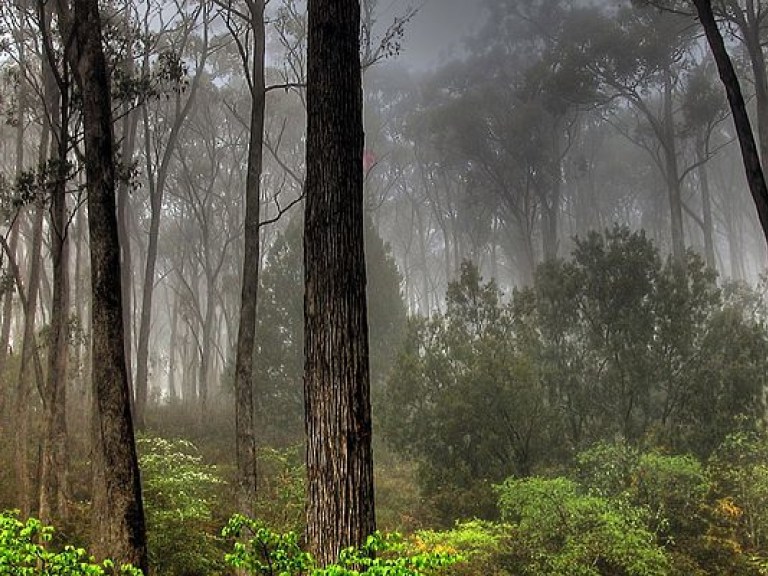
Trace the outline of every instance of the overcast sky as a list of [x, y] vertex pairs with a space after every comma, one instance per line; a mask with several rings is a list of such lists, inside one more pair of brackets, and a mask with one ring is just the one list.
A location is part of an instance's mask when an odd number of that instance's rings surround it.
[[460, 47], [463, 38], [476, 26], [480, 23], [482, 12], [481, 8], [482, 0], [380, 0], [381, 14], [378, 22], [383, 25], [388, 24], [396, 13], [402, 14], [406, 6], [421, 6], [419, 12], [407, 27], [403, 53], [399, 59], [409, 67], [418, 68], [432, 67], [454, 50]]

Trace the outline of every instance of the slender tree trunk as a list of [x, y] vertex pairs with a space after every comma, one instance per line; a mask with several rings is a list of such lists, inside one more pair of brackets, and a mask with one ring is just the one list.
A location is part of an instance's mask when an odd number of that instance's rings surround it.
[[71, 46], [69, 57], [81, 92], [85, 151], [85, 163], [91, 260], [92, 320], [92, 377], [95, 409], [94, 422], [92, 529], [93, 542], [92, 551], [98, 558], [111, 557], [119, 563], [130, 563], [147, 572], [148, 564], [142, 496], [130, 405], [130, 393], [126, 370], [123, 325], [119, 242], [116, 219], [114, 145], [109, 79], [102, 45], [100, 17], [97, 0], [74, 0], [74, 14], [69, 13], [66, 6], [59, 2], [59, 17], [65, 45]]
[[[125, 347], [126, 367], [129, 383], [132, 382], [132, 301], [133, 277], [129, 219], [129, 202], [130, 186], [128, 180], [121, 180], [117, 191], [117, 210], [118, 234], [121, 250], [121, 284], [123, 303], [123, 323], [125, 330]], [[121, 156], [123, 162], [130, 163], [134, 154], [138, 117], [136, 109], [129, 111], [125, 109], [122, 128], [123, 138]]]
[[702, 200], [702, 212], [705, 260], [708, 266], [714, 270], [717, 266], [714, 241], [714, 224], [712, 210], [708, 171], [706, 162], [707, 158], [706, 146], [701, 137], [697, 142], [697, 155], [699, 183]]
[[251, 74], [251, 110], [246, 185], [245, 230], [240, 313], [238, 328], [235, 367], [235, 391], [237, 482], [238, 507], [242, 513], [252, 514], [254, 498], [258, 485], [256, 426], [256, 403], [253, 373], [260, 259], [259, 226], [264, 123], [265, 103], [264, 65], [265, 43], [264, 1], [259, 0], [249, 3], [251, 21], [250, 26], [254, 41]]
[[[25, 124], [24, 115], [27, 107], [26, 52], [23, 26], [19, 27], [17, 41], [19, 75], [18, 79], [17, 102], [17, 108], [19, 116], [16, 127], [15, 156], [15, 174], [17, 179], [21, 177], [24, 169], [24, 148]], [[0, 331], [0, 374], [3, 373], [9, 347], [12, 321], [14, 290], [9, 290], [4, 294], [2, 324]], [[15, 220], [11, 229], [9, 245], [15, 256], [17, 248], [19, 235], [19, 223]], [[22, 216], [19, 212], [17, 219]]]
[[768, 159], [768, 77], [761, 35], [763, 31], [762, 26], [753, 10], [746, 18], [750, 20], [749, 24], [742, 28], [745, 43], [749, 57], [754, 80], [758, 135], [760, 158], [764, 164]]
[[663, 109], [664, 123], [662, 128], [663, 134], [662, 146], [665, 160], [665, 175], [669, 201], [673, 259], [680, 266], [685, 265], [685, 246], [681, 189], [678, 171], [678, 164], [673, 112], [672, 75], [668, 65], [664, 73], [664, 98]]
[[363, 242], [363, 157], [362, 96], [359, 45], [360, 9], [359, 0], [309, 0], [307, 101], [308, 107], [306, 203], [304, 248], [305, 282], [305, 375], [304, 379], [308, 490], [307, 521], [307, 546], [322, 566], [334, 561], [343, 547], [359, 545], [375, 530], [366, 295], [366, 275]]
[[[35, 336], [35, 318], [39, 292], [44, 208], [40, 200], [34, 205], [32, 243], [30, 256], [27, 289], [27, 305], [25, 309], [20, 369], [17, 380], [15, 404], [15, 461], [16, 483], [18, 490], [18, 501], [22, 516], [28, 516], [31, 511], [33, 497], [30, 474], [28, 449], [29, 435], [29, 410], [32, 397], [32, 380], [30, 374], [37, 344]], [[42, 385], [41, 378], [37, 385]]]
[[[548, 194], [545, 194], [542, 209], [542, 250], [544, 261], [557, 259], [558, 249], [558, 218], [560, 210], [562, 187], [562, 175], [560, 135], [553, 135], [553, 144], [551, 170]], [[554, 120], [555, 131], [560, 127], [560, 120]]]
[[721, 80], [725, 88], [737, 133], [742, 155], [747, 181], [755, 204], [766, 241], [768, 241], [768, 191], [757, 148], [741, 90], [739, 81], [719, 30], [712, 9], [711, 0], [693, 0], [700, 21], [703, 27], [715, 60]]
[[[16, 482], [22, 516], [28, 516], [31, 511], [33, 494], [31, 484], [28, 453], [29, 429], [29, 410], [32, 397], [30, 371], [34, 362], [36, 382], [38, 390], [42, 390], [44, 384], [41, 364], [39, 359], [35, 334], [36, 316], [38, 306], [41, 270], [41, 257], [43, 237], [43, 226], [45, 210], [42, 199], [37, 199], [34, 204], [34, 210], [32, 220], [32, 244], [28, 260], [27, 293], [24, 309], [24, 325], [20, 368], [17, 380], [15, 404], [15, 419], [16, 423], [14, 441]], [[42, 166], [47, 158], [51, 128], [46, 116], [44, 117], [38, 156], [38, 165]]]
[[179, 395], [176, 384], [176, 360], [178, 344], [178, 327], [179, 305], [179, 299], [177, 297], [173, 299], [172, 309], [170, 313], [171, 321], [171, 326], [169, 346], [168, 386], [169, 388], [169, 400], [172, 405], [176, 404], [179, 398]]
[[[55, 523], [66, 518], [68, 494], [67, 477], [67, 453], [66, 394], [68, 369], [69, 271], [69, 243], [67, 239], [68, 218], [66, 193], [67, 175], [66, 163], [69, 144], [69, 100], [68, 71], [66, 65], [60, 73], [61, 85], [57, 86], [52, 67], [55, 63], [45, 62], [44, 66], [45, 88], [49, 100], [57, 103], [51, 110], [51, 117], [58, 119], [57, 149], [52, 156], [57, 170], [56, 179], [51, 188], [50, 231], [50, 240], [53, 276], [53, 288], [48, 349], [48, 374], [43, 396], [43, 439], [39, 477], [39, 517], [46, 523]], [[44, 26], [50, 31], [48, 9]]]

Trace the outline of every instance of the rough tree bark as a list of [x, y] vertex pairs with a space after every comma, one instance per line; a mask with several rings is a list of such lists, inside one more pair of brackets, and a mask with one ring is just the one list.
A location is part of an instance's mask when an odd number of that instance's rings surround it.
[[768, 191], [757, 148], [739, 81], [713, 14], [711, 0], [692, 0], [715, 60], [721, 80], [724, 86], [734, 121], [741, 150], [747, 181], [755, 204], [766, 241], [768, 241]]
[[307, 470], [308, 477], [307, 544], [322, 566], [336, 560], [342, 547], [361, 544], [375, 528], [366, 298], [366, 276], [363, 243], [363, 156], [362, 97], [359, 47], [360, 9], [359, 0], [310, 0], [308, 4], [308, 51], [307, 104], [308, 108], [306, 202], [304, 249], [305, 281], [305, 374], [304, 379]]
[[101, 25], [97, 0], [73, 0], [74, 13], [60, 0], [57, 5], [64, 46], [69, 46], [68, 57], [81, 92], [85, 153], [85, 164], [91, 264], [92, 320], [92, 376], [95, 412], [94, 416], [92, 529], [93, 553], [98, 557], [112, 557], [119, 563], [129, 562], [146, 572], [148, 568], [145, 527], [140, 481], [130, 405], [129, 383], [126, 372], [120, 275], [120, 249], [117, 232], [115, 189], [114, 141], [109, 80], [102, 44]]

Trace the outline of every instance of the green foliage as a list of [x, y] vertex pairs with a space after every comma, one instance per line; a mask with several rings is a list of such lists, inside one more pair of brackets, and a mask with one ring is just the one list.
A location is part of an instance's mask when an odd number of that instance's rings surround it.
[[269, 525], [284, 531], [302, 532], [304, 526], [305, 514], [305, 485], [306, 473], [303, 461], [303, 450], [298, 446], [283, 450], [264, 448], [260, 449], [258, 455], [258, 467], [260, 474], [260, 484], [254, 507], [255, 514]]
[[500, 303], [501, 294], [493, 282], [483, 283], [476, 269], [465, 262], [460, 279], [449, 287], [446, 314], [428, 320], [416, 319], [410, 322], [404, 346], [387, 386], [382, 407], [382, 423], [388, 439], [395, 448], [419, 459], [423, 487], [447, 521], [453, 516], [494, 516], [495, 504], [489, 481], [500, 481], [509, 475], [529, 473], [543, 443], [541, 422], [548, 417], [548, 409], [529, 357], [523, 353], [524, 344], [515, 336], [512, 309]]
[[142, 576], [142, 571], [127, 565], [118, 569], [111, 560], [106, 560], [99, 564], [82, 549], [66, 545], [62, 551], [53, 551], [48, 548], [54, 533], [53, 527], [43, 525], [39, 520], [31, 518], [24, 522], [20, 521], [16, 512], [2, 512], [0, 516], [0, 574], [9, 574], [15, 576], [52, 576], [56, 575], [77, 576], [103, 576], [120, 574], [124, 576]]
[[[398, 535], [385, 536], [378, 532], [368, 537], [365, 545], [359, 548], [349, 548], [342, 551], [337, 562], [325, 567], [318, 567], [310, 554], [301, 550], [297, 533], [291, 532], [282, 534], [274, 532], [261, 522], [238, 515], [234, 515], [222, 532], [223, 536], [236, 539], [233, 552], [226, 556], [227, 564], [254, 576], [285, 576], [309, 574], [313, 576], [355, 576], [364, 574], [372, 576], [416, 576], [429, 573], [440, 567], [454, 563], [459, 559], [456, 555], [438, 551], [425, 551], [410, 553]], [[246, 532], [251, 536], [244, 540]]]
[[505, 566], [512, 536], [511, 526], [507, 524], [477, 520], [458, 522], [451, 530], [437, 531], [426, 530], [417, 532], [413, 538], [413, 546], [418, 550], [445, 552], [451, 554], [458, 554], [462, 561], [446, 568], [445, 572], [459, 576], [469, 575], [498, 576], [507, 574]]
[[670, 563], [662, 547], [657, 544], [655, 536], [647, 527], [647, 511], [620, 499], [610, 499], [587, 494], [576, 482], [563, 478], [547, 479], [534, 477], [522, 480], [510, 479], [499, 487], [499, 505], [503, 519], [513, 525], [511, 560], [513, 568], [524, 574], [555, 576], [626, 574], [640, 576], [669, 573]]
[[725, 518], [731, 520], [734, 524], [740, 544], [744, 549], [757, 552], [764, 550], [768, 541], [768, 464], [768, 437], [750, 432], [736, 432], [729, 435], [713, 454], [710, 460], [710, 466], [715, 484], [715, 493], [718, 498], [718, 512]]
[[191, 442], [181, 439], [172, 440], [152, 437], [144, 437], [137, 440], [142, 478], [150, 564], [155, 574], [173, 576], [194, 573], [216, 574], [220, 571], [221, 541], [212, 535], [216, 533], [214, 514], [218, 498], [217, 494], [223, 483], [215, 466], [204, 464], [196, 448]]
[[[718, 288], [715, 275], [695, 254], [689, 252], [684, 270], [670, 261], [663, 263], [655, 246], [643, 233], [617, 227], [602, 234], [593, 233], [576, 241], [571, 259], [549, 261], [537, 269], [534, 287], [514, 292], [507, 302], [493, 282], [484, 282], [473, 265], [463, 264], [461, 277], [448, 288], [445, 313], [410, 321], [405, 341], [386, 388], [381, 425], [392, 448], [418, 461], [422, 488], [444, 521], [474, 515], [489, 517], [494, 513], [490, 484], [511, 476], [523, 476], [562, 465], [584, 449], [605, 440], [625, 439], [628, 448], [646, 445], [705, 458], [736, 426], [755, 431], [764, 420], [765, 402], [763, 391], [768, 384], [768, 329], [763, 295], [742, 285]], [[600, 471], [603, 483], [621, 482], [620, 475], [637, 455], [625, 454], [629, 461], [609, 460], [620, 469]]]

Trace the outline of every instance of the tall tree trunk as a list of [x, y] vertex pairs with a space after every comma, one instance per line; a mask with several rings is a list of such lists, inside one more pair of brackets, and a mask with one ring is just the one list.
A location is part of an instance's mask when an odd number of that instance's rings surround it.
[[[57, 119], [57, 148], [52, 156], [57, 172], [51, 189], [50, 230], [50, 241], [53, 275], [53, 288], [48, 348], [49, 353], [47, 381], [43, 395], [43, 440], [39, 476], [39, 517], [46, 523], [55, 523], [66, 518], [68, 494], [67, 477], [67, 454], [66, 395], [68, 364], [69, 274], [69, 243], [67, 239], [68, 220], [66, 195], [67, 173], [66, 165], [69, 142], [69, 99], [68, 72], [66, 64], [60, 74], [61, 83], [57, 86], [53, 70], [54, 63], [47, 61], [43, 64], [47, 99], [57, 103], [51, 110], [51, 117]], [[47, 9], [43, 25], [49, 31], [50, 9]]]
[[242, 513], [252, 514], [254, 498], [258, 486], [255, 384], [253, 380], [253, 370], [257, 309], [260, 253], [259, 234], [260, 203], [265, 103], [265, 88], [264, 71], [265, 41], [264, 0], [257, 0], [249, 3], [251, 21], [250, 26], [253, 37], [253, 57], [250, 75], [251, 108], [246, 185], [245, 231], [240, 313], [238, 328], [235, 367], [235, 391], [237, 482], [238, 507]]
[[[36, 201], [34, 208], [32, 230], [32, 244], [29, 259], [29, 267], [27, 287], [27, 305], [24, 311], [24, 326], [20, 367], [17, 379], [15, 406], [15, 459], [16, 485], [18, 489], [18, 501], [22, 516], [27, 516], [31, 513], [32, 495], [28, 450], [29, 432], [29, 409], [32, 396], [32, 381], [30, 375], [37, 345], [35, 334], [35, 318], [39, 293], [43, 223], [45, 210], [42, 201]], [[41, 377], [38, 381], [38, 386], [42, 385]]]
[[766, 241], [768, 241], [768, 191], [757, 148], [741, 90], [739, 81], [719, 30], [712, 9], [711, 0], [693, 0], [700, 21], [703, 27], [715, 60], [721, 80], [725, 88], [737, 133], [742, 155], [747, 181], [755, 204]]
[[717, 265], [715, 252], [714, 237], [714, 224], [712, 210], [711, 193], [709, 183], [709, 177], [707, 167], [707, 148], [703, 137], [698, 137], [696, 149], [697, 154], [699, 185], [702, 201], [702, 213], [705, 261], [710, 268], [715, 269]]
[[305, 281], [305, 415], [308, 487], [307, 538], [309, 549], [322, 566], [335, 561], [341, 549], [362, 544], [375, 529], [366, 294], [366, 275], [363, 242], [363, 157], [362, 98], [359, 44], [360, 11], [359, 0], [309, 0], [307, 101], [308, 107], [306, 202], [304, 249]]
[[59, 1], [59, 16], [64, 45], [70, 45], [69, 58], [81, 92], [85, 151], [85, 164], [91, 261], [92, 319], [92, 377], [95, 409], [94, 422], [92, 530], [93, 552], [98, 558], [111, 557], [119, 563], [130, 563], [147, 572], [148, 568], [145, 527], [140, 481], [130, 405], [130, 393], [126, 370], [121, 293], [120, 250], [116, 219], [114, 145], [109, 79], [102, 45], [100, 17], [97, 0], [74, 0], [74, 14], [70, 14], [65, 5]]
[[[766, 71], [766, 63], [763, 51], [763, 44], [761, 36], [763, 32], [762, 16], [757, 14], [753, 7], [744, 17], [745, 19], [741, 28], [749, 57], [754, 81], [759, 148], [760, 157], [763, 164], [768, 160], [768, 75]], [[734, 9], [742, 9], [738, 5]]]
[[[132, 382], [132, 298], [133, 281], [129, 218], [129, 205], [130, 185], [126, 179], [120, 181], [117, 194], [117, 210], [118, 234], [121, 250], [121, 284], [123, 303], [123, 323], [125, 330], [124, 343], [125, 347], [126, 367], [129, 383]], [[138, 112], [134, 110], [124, 110], [125, 115], [123, 119], [123, 138], [121, 156], [123, 162], [131, 163], [134, 151], [138, 119]]]
[[553, 134], [551, 172], [549, 179], [548, 193], [544, 194], [542, 210], [542, 253], [545, 261], [557, 259], [559, 245], [558, 238], [558, 219], [560, 210], [562, 190], [562, 161], [561, 140], [558, 132], [562, 120], [558, 119], [553, 120], [553, 127], [555, 134]]
[[669, 201], [673, 259], [680, 266], [685, 265], [685, 244], [683, 222], [682, 199], [679, 175], [675, 129], [673, 113], [672, 75], [668, 64], [664, 71], [664, 97], [663, 108], [662, 145], [665, 162], [665, 175]]
[[[45, 210], [42, 199], [37, 199], [34, 204], [34, 210], [32, 220], [32, 243], [28, 263], [28, 267], [26, 304], [24, 308], [24, 325], [20, 368], [17, 380], [15, 404], [15, 416], [16, 424], [14, 437], [16, 484], [18, 488], [20, 507], [23, 516], [30, 515], [33, 495], [30, 476], [28, 452], [29, 428], [29, 405], [32, 397], [30, 371], [34, 362], [36, 382], [38, 390], [42, 390], [44, 383], [35, 334], [35, 322], [39, 296], [41, 269], [41, 257], [43, 237], [43, 224]], [[51, 127], [46, 115], [44, 117], [38, 156], [38, 165], [43, 167], [48, 155]]]
[[[24, 29], [21, 25], [17, 33], [18, 66], [19, 70], [17, 96], [17, 108], [19, 116], [16, 127], [15, 156], [15, 173], [16, 179], [20, 178], [24, 169], [24, 145], [25, 125], [24, 116], [27, 106], [27, 94], [28, 90], [26, 76], [26, 51], [24, 39]], [[4, 294], [3, 305], [2, 327], [0, 329], [0, 375], [4, 370], [5, 363], [8, 354], [12, 321], [14, 290], [9, 290]], [[17, 248], [19, 235], [19, 212], [10, 232], [9, 246], [15, 256]]]
[[168, 384], [169, 392], [169, 400], [172, 405], [176, 404], [179, 398], [176, 382], [176, 360], [178, 344], [178, 328], [179, 306], [179, 301], [178, 297], [174, 297], [170, 312], [171, 322], [169, 346]]

